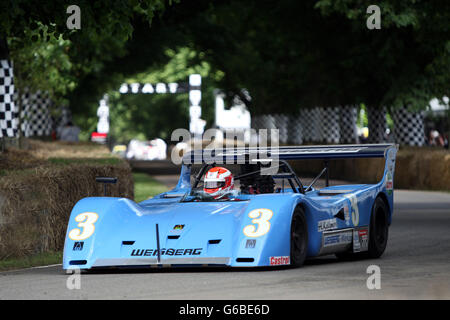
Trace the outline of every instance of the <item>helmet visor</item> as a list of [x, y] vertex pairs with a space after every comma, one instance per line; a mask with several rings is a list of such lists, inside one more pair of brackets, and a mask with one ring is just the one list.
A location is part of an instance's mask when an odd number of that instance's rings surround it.
[[225, 181], [205, 181], [204, 184], [204, 188], [207, 189], [215, 189], [220, 188], [225, 186]]

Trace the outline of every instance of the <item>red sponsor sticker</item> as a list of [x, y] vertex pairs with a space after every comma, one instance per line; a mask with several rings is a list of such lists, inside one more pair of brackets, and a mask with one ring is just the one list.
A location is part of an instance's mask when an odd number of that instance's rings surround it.
[[367, 236], [368, 232], [367, 230], [359, 230], [358, 233], [359, 231], [359, 236], [362, 237], [363, 236]]
[[277, 256], [275, 257], [270, 257], [270, 265], [289, 265], [290, 263], [290, 257], [288, 256]]

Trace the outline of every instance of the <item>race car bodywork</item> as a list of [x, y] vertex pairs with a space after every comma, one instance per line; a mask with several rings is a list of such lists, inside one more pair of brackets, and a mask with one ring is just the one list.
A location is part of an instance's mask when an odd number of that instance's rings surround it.
[[[191, 183], [191, 161], [199, 154], [194, 152], [184, 157], [178, 184], [174, 189], [139, 203], [125, 198], [103, 197], [91, 197], [82, 199], [74, 206], [68, 224], [64, 250], [63, 269], [86, 269], [112, 267], [207, 266], [255, 267], [283, 265], [301, 265], [305, 258], [335, 253], [339, 256], [367, 254], [372, 257], [378, 257], [383, 253], [387, 240], [387, 229], [391, 222], [393, 209], [393, 180], [397, 147], [392, 144], [375, 145], [310, 146], [306, 147], [281, 147], [268, 153], [271, 160], [277, 157], [285, 171], [272, 175], [271, 179], [288, 180], [290, 188], [281, 188], [268, 193], [259, 193], [240, 192], [235, 198], [219, 201], [197, 197], [193, 192], [207, 167], [217, 163], [217, 159], [209, 163], [208, 158], [200, 154], [203, 166], [197, 175], [195, 181]], [[319, 190], [311, 186], [304, 188], [286, 160], [360, 158], [385, 157], [383, 177], [379, 183], [335, 186], [328, 186]], [[250, 150], [228, 153], [226, 148], [220, 155], [233, 156], [240, 152], [245, 154], [248, 163]], [[251, 174], [242, 175], [242, 181]], [[329, 173], [326, 167], [321, 173]]]

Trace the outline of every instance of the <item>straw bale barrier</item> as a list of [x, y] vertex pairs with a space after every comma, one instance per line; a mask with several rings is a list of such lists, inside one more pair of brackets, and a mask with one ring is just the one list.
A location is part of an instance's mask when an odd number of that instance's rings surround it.
[[[450, 153], [448, 150], [433, 148], [425, 148], [401, 147], [397, 155], [394, 180], [394, 187], [397, 189], [406, 189], [427, 190], [450, 191]], [[384, 159], [369, 158], [365, 159], [356, 159], [334, 160], [329, 160], [330, 174], [330, 178], [345, 180], [357, 183], [375, 183], [381, 180], [384, 166]], [[300, 176], [312, 176], [319, 173], [322, 169], [324, 164], [322, 160], [313, 160], [309, 161], [297, 161], [292, 163], [294, 169]]]
[[[108, 184], [108, 196], [114, 196], [134, 198], [133, 189], [134, 185], [130, 167], [128, 163], [118, 158], [104, 158], [88, 159], [82, 158], [62, 159], [45, 159], [45, 157], [36, 157], [24, 151], [13, 150], [0, 156], [0, 259], [11, 257], [22, 257], [44, 252], [62, 250], [68, 221], [71, 211], [76, 202], [84, 197], [97, 196], [103, 196], [103, 184], [94, 182], [96, 176], [113, 176], [118, 178], [118, 184]], [[18, 154], [22, 160], [25, 156], [30, 158], [24, 165], [17, 162], [13, 169], [12, 165]]]

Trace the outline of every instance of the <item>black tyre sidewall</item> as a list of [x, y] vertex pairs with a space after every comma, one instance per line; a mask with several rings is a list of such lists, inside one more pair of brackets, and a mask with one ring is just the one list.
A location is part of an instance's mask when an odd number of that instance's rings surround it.
[[[388, 228], [389, 230], [388, 221], [388, 208], [384, 201], [379, 197], [377, 197], [374, 203], [371, 214], [370, 226], [369, 235], [369, 245], [368, 254], [370, 258], [379, 258], [384, 252], [386, 248], [388, 239]], [[378, 234], [383, 233], [382, 239], [381, 241]]]
[[[308, 244], [308, 232], [306, 218], [303, 208], [297, 207], [294, 212], [292, 218], [290, 232], [290, 261], [292, 266], [298, 267], [302, 266], [306, 257]], [[294, 228], [296, 227], [302, 229], [301, 234], [301, 252], [297, 251], [294, 241]]]

